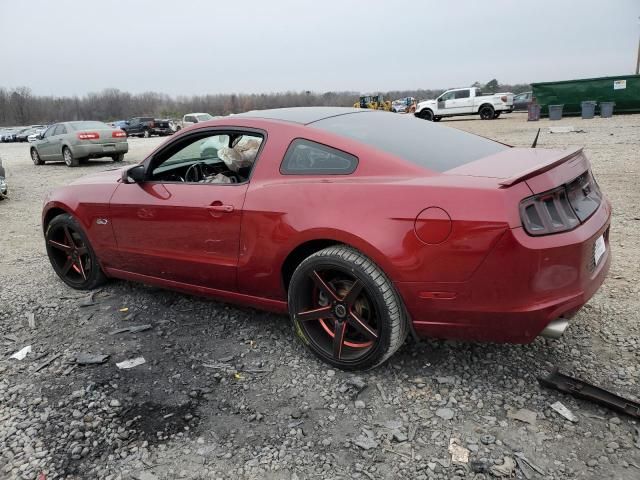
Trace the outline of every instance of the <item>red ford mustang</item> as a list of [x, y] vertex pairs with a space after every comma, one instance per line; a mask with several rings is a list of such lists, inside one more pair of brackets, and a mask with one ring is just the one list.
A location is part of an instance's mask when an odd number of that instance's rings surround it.
[[600, 191], [583, 151], [514, 148], [451, 128], [405, 116], [369, 110], [318, 107], [260, 111], [202, 122], [173, 136], [138, 165], [90, 175], [51, 193], [46, 199], [42, 218], [48, 255], [57, 274], [72, 288], [92, 289], [110, 277], [132, 280], [289, 314], [298, 337], [320, 358], [342, 369], [371, 368], [383, 362], [399, 348], [410, 331], [416, 336], [519, 343], [531, 342], [538, 335], [559, 336], [567, 326], [567, 320], [585, 304], [603, 282], [610, 264], [609, 242], [610, 204]]

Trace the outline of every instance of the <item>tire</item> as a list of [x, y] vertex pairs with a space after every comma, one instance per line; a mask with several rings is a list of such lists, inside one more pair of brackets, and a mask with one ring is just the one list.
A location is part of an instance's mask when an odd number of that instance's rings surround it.
[[440, 116], [434, 116], [433, 120], [434, 122], [438, 122], [443, 118]]
[[32, 147], [30, 152], [32, 161], [33, 161], [34, 165], [42, 165], [45, 163], [40, 157], [35, 147]]
[[433, 113], [432, 111], [427, 109], [417, 113], [416, 115], [419, 118], [429, 121], [433, 121], [434, 117]]
[[112, 158], [114, 162], [122, 162], [124, 159], [124, 153], [120, 153], [120, 154], [115, 155], [110, 158]]
[[75, 158], [69, 148], [65, 146], [62, 150], [63, 158], [63, 159], [65, 163], [68, 167], [75, 167], [79, 166], [79, 159]]
[[82, 290], [88, 290], [96, 288], [106, 281], [106, 277], [103, 272], [87, 237], [79, 223], [70, 214], [61, 214], [52, 219], [47, 226], [45, 234], [46, 250], [53, 269], [63, 282], [75, 289]]
[[494, 110], [492, 106], [488, 105], [485, 105], [480, 108], [479, 112], [481, 120], [490, 120], [494, 118], [495, 111]]
[[149, 138], [151, 135], [149, 130], [147, 129], [145, 129], [142, 135], [145, 138]]
[[288, 304], [294, 330], [308, 349], [325, 362], [344, 370], [361, 370], [373, 368], [383, 363], [398, 350], [405, 340], [409, 329], [402, 302], [392, 283], [376, 264], [360, 252], [348, 246], [338, 245], [326, 248], [308, 257], [299, 264], [291, 278], [288, 294]]
[[502, 112], [495, 112], [494, 115], [494, 117], [492, 118], [496, 119], [500, 117], [501, 113]]

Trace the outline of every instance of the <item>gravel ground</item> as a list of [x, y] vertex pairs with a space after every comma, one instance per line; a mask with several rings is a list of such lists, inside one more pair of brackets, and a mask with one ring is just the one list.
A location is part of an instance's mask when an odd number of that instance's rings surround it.
[[[110, 162], [95, 161], [74, 170], [57, 163], [36, 167], [30, 162], [27, 144], [0, 144], [0, 150], [8, 175], [10, 198], [0, 203], [0, 478], [36, 479], [44, 471], [46, 478], [109, 479], [239, 478], [260, 479], [352, 478], [357, 479], [547, 478], [640, 479], [640, 433], [637, 420], [541, 387], [535, 379], [555, 367], [636, 400], [640, 394], [639, 213], [640, 114], [604, 119], [527, 123], [524, 115], [514, 114], [490, 122], [463, 118], [441, 123], [519, 146], [530, 146], [538, 126], [543, 129], [538, 147], [585, 145], [598, 181], [614, 203], [611, 243], [614, 253], [610, 274], [603, 288], [574, 319], [561, 341], [542, 340], [521, 346], [432, 341], [406, 344], [387, 364], [373, 371], [356, 375], [333, 370], [309, 355], [293, 337], [287, 318], [116, 280], [89, 297], [66, 287], [55, 277], [46, 257], [40, 224], [41, 199], [46, 191], [90, 172], [113, 167]], [[131, 139], [127, 162], [139, 161], [162, 139]], [[78, 353], [109, 355], [105, 363], [81, 366], [73, 362]], [[578, 417], [575, 423], [565, 420], [549, 406], [559, 400]], [[586, 133], [549, 134], [548, 125], [573, 125]], [[120, 371], [115, 363], [143, 355], [146, 364]], [[33, 349], [23, 361], [8, 358], [26, 345]], [[152, 326], [149, 330], [117, 333], [113, 331], [144, 324]]]

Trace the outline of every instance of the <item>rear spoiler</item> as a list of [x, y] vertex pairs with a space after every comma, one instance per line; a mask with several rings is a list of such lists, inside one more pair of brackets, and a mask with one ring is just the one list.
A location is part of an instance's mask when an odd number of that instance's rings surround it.
[[583, 146], [572, 150], [569, 150], [567, 154], [549, 163], [540, 164], [523, 171], [512, 177], [503, 180], [498, 183], [502, 187], [509, 187], [519, 182], [523, 181], [550, 170], [563, 163], [581, 154], [583, 150]]

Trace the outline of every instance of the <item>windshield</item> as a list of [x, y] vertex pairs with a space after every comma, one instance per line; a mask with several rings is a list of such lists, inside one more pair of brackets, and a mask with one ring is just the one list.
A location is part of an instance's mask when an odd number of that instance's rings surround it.
[[211, 115], [207, 114], [198, 114], [200, 115], [196, 115], [197, 120], [200, 122], [212, 120], [213, 118]]
[[384, 112], [370, 111], [336, 116], [313, 122], [311, 126], [356, 140], [404, 159], [422, 167], [438, 172], [443, 172], [505, 150], [509, 147], [491, 140], [455, 129], [438, 125], [412, 116], [400, 115]]

